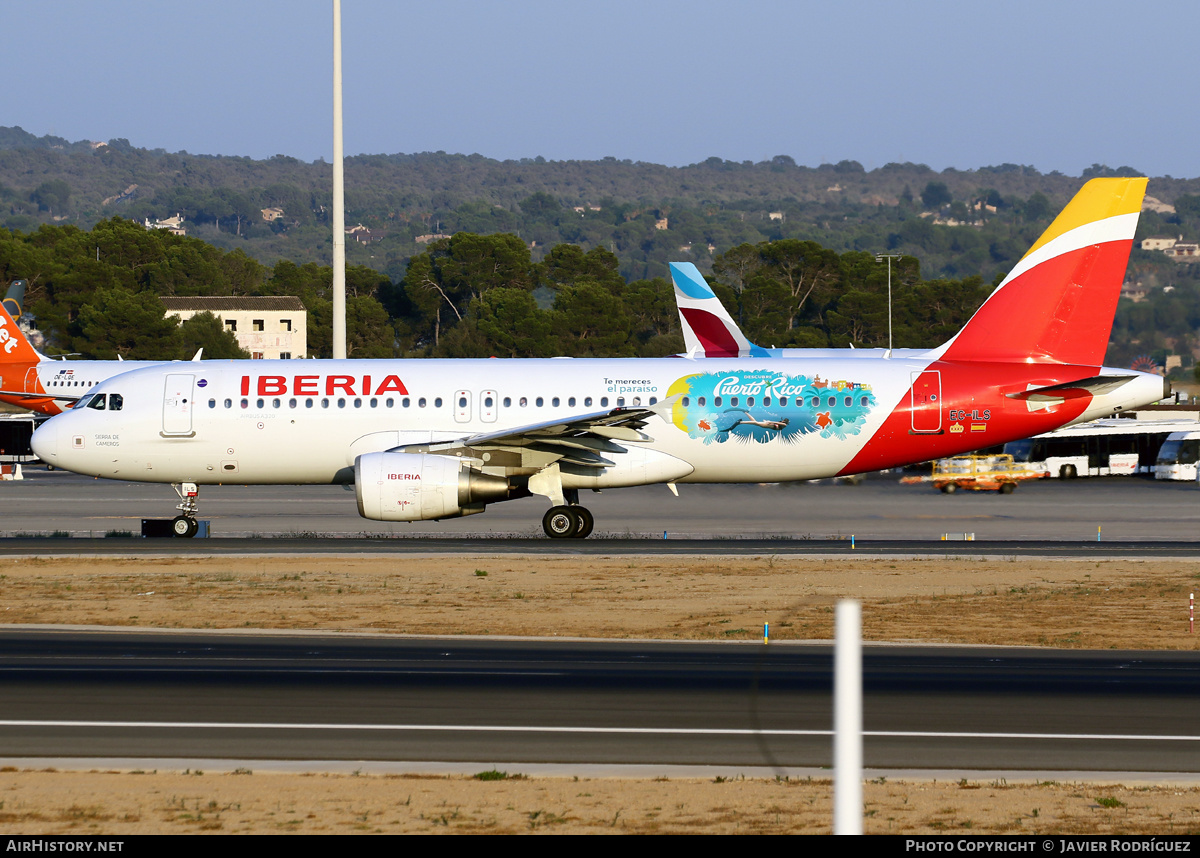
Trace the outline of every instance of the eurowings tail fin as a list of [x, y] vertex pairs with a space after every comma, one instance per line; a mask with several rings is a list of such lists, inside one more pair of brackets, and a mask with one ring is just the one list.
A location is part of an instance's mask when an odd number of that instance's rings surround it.
[[690, 355], [701, 354], [705, 357], [768, 357], [768, 351], [750, 342], [744, 335], [693, 263], [669, 263], [685, 342], [685, 351]]
[[1089, 180], [957, 335], [933, 353], [946, 360], [1039, 362], [1099, 366], [1103, 361], [1147, 183], [1146, 178], [1104, 178]]
[[37, 352], [5, 308], [0, 305], [0, 365], [10, 365], [14, 364], [31, 365], [39, 363], [43, 358]]

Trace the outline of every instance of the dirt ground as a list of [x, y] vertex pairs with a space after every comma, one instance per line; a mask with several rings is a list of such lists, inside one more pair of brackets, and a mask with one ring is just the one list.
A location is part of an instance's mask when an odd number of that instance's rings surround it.
[[[289, 833], [305, 834], [392, 833], [526, 833], [585, 834], [762, 833], [827, 834], [831, 832], [832, 786], [828, 780], [707, 779], [513, 778], [493, 782], [465, 777], [234, 773], [4, 771], [0, 771], [0, 830], [7, 834], [90, 834]], [[896, 782], [888, 781], [864, 784], [865, 834], [1195, 834], [1200, 831], [1200, 789], [1193, 787], [1132, 787], [1094, 783]]]
[[[1200, 582], [1200, 561], [903, 559], [576, 557], [359, 557], [29, 558], [0, 560], [0, 623], [205, 629], [284, 629], [412, 634], [715, 640], [760, 638], [767, 621], [774, 641], [831, 639], [833, 605], [842, 596], [862, 600], [864, 639], [1088, 648], [1197, 649], [1197, 637], [1188, 633], [1188, 598]], [[0, 829], [8, 833], [279, 832], [828, 833], [833, 789], [828, 781], [810, 780], [507, 777], [501, 781], [464, 777], [249, 773], [51, 772], [15, 769], [0, 771]], [[1200, 833], [1200, 787], [1078, 783], [888, 782], [865, 784], [866, 831], [877, 833]]]
[[0, 624], [54, 624], [215, 629], [283, 629], [414, 634], [713, 640], [760, 639], [766, 621], [775, 640], [829, 640], [835, 600], [849, 596], [862, 601], [864, 639], [872, 641], [911, 641], [1084, 648], [1198, 649], [1197, 636], [1187, 633], [1188, 594], [1200, 587], [1200, 561], [921, 559], [848, 560], [801, 557], [433, 556], [276, 557], [256, 556], [202, 558], [29, 558], [0, 560]]

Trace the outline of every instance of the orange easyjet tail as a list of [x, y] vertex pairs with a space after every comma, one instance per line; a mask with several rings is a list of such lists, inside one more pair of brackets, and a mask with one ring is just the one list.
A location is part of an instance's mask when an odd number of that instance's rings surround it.
[[1101, 366], [1106, 349], [1147, 183], [1146, 178], [1107, 178], [1089, 180], [954, 339], [937, 350], [942, 360], [1011, 361]]
[[36, 351], [4, 307], [0, 305], [0, 365], [20, 364], [26, 366], [35, 365], [44, 359]]

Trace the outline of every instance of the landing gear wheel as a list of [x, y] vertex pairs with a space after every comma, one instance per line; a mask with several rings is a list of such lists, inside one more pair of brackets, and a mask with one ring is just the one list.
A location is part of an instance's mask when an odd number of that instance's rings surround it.
[[594, 518], [590, 511], [583, 507], [579, 506], [569, 507], [577, 519], [577, 526], [571, 537], [581, 539], [588, 537], [592, 531], [594, 526]]
[[580, 527], [581, 518], [576, 514], [575, 508], [568, 506], [556, 506], [548, 510], [544, 516], [542, 522], [543, 529], [546, 535], [551, 538], [567, 538], [575, 536]]
[[173, 532], [176, 537], [185, 538], [191, 538], [195, 536], [199, 529], [198, 524], [195, 519], [181, 515], [173, 519], [172, 526]]

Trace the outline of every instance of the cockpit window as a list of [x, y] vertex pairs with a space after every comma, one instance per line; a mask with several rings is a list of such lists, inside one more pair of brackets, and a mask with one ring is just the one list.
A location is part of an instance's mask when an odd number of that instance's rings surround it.
[[76, 404], [76, 408], [84, 407], [96, 410], [103, 410], [118, 411], [122, 410], [123, 404], [123, 396], [120, 394], [90, 394], [84, 397]]

